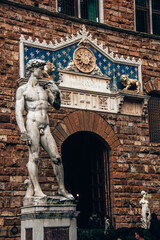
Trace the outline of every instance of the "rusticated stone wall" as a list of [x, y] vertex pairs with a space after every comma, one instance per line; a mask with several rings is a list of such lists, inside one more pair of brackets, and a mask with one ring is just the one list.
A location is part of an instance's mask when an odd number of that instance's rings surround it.
[[34, 7], [39, 7], [37, 8], [45, 9], [50, 11], [54, 11], [55, 12], [57, 8], [57, 1], [55, 0], [11, 0], [11, 2], [19, 3], [27, 5]]
[[134, 30], [135, 29], [134, 12], [135, 9], [134, 4], [134, 0], [114, 0], [116, 1], [108, 0], [104, 0], [104, 23], [109, 25], [126, 29], [130, 30]]
[[[27, 178], [27, 172], [26, 165], [28, 158], [28, 149], [20, 139], [19, 132], [15, 119], [15, 94], [17, 87], [16, 81], [19, 77], [19, 37], [23, 34], [27, 39], [30, 35], [34, 40], [37, 36], [41, 42], [44, 38], [47, 42], [51, 41], [75, 34], [81, 29], [83, 21], [72, 21], [68, 19], [42, 12], [16, 5], [14, 6], [7, 3], [0, 3], [0, 239], [20, 239], [20, 222], [18, 216], [25, 192], [24, 180]], [[119, 143], [111, 152], [110, 162], [111, 184], [112, 213], [115, 218], [117, 227], [128, 226], [140, 226], [140, 208], [139, 203], [141, 190], [146, 190], [151, 196], [151, 210], [160, 216], [160, 196], [157, 192], [160, 187], [160, 174], [159, 170], [160, 166], [160, 144], [156, 144], [150, 143], [149, 138], [148, 116], [143, 117], [129, 116], [120, 114], [100, 113], [96, 113], [94, 120], [98, 125], [98, 116], [103, 119], [118, 139]], [[146, 35], [139, 35], [133, 32], [120, 31], [115, 28], [110, 29], [102, 25], [95, 26], [86, 22], [86, 28], [98, 41], [109, 47], [109, 51], [113, 51], [115, 54], [134, 57], [137, 59], [142, 58], [142, 74], [144, 86], [144, 91], [148, 93], [153, 90], [160, 90], [160, 56], [159, 52], [160, 48], [160, 38]], [[40, 181], [43, 191], [48, 194], [56, 193], [57, 187], [54, 174], [52, 170], [51, 164], [46, 153], [41, 149], [39, 168]], [[50, 124], [53, 133], [63, 135], [58, 126], [68, 117], [73, 129], [75, 127], [72, 118], [72, 113], [79, 116], [83, 111], [68, 109], [62, 109], [56, 111], [50, 107], [49, 110]], [[15, 235], [10, 231], [15, 224], [19, 232]], [[94, 114], [89, 113], [91, 121]], [[24, 2], [32, 5], [33, 1], [28, 2]], [[129, 4], [132, 1], [125, 1]], [[112, 140], [105, 140], [109, 143]], [[121, 24], [116, 26], [123, 27]], [[113, 5], [109, 7], [113, 9]]]
[[[104, 23], [109, 25], [111, 26], [118, 27], [130, 30], [134, 30], [135, 29], [134, 12], [135, 9], [134, 4], [134, 0], [108, 0], [103, 0], [104, 10], [103, 8], [104, 19]], [[39, 8], [49, 10], [47, 11], [57, 12], [57, 0], [11, 0], [14, 2], [20, 3], [28, 5]]]

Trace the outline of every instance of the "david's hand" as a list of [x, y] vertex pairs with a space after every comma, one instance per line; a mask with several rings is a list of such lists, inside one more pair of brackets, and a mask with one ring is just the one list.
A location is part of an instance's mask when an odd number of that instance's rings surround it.
[[48, 81], [46, 85], [45, 86], [46, 89], [48, 89], [53, 93], [59, 92], [59, 90], [57, 86], [54, 81]]
[[21, 140], [25, 142], [26, 142], [27, 145], [31, 145], [32, 143], [31, 139], [27, 132], [26, 131], [22, 133], [21, 134]]

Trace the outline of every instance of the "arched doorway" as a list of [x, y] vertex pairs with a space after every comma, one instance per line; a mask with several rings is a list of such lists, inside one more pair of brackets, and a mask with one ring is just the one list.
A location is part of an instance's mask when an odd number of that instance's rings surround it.
[[61, 147], [62, 153], [62, 159], [64, 167], [65, 181], [66, 188], [72, 193], [77, 200], [77, 208], [80, 212], [77, 220], [78, 224], [78, 227], [88, 227], [89, 217], [94, 214], [96, 214], [100, 220], [100, 227], [104, 226], [104, 217], [107, 215], [111, 217], [110, 204], [109, 170], [108, 161], [108, 152], [107, 147], [102, 141], [100, 137], [94, 133], [86, 131], [79, 131], [69, 136], [64, 142]]

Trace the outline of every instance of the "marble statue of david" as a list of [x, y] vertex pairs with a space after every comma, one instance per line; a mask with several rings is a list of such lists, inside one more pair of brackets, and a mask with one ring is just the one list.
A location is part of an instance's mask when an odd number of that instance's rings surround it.
[[[66, 191], [64, 184], [64, 174], [63, 167], [60, 155], [59, 155], [56, 143], [51, 133], [49, 125], [48, 112], [48, 103], [50, 103], [57, 111], [60, 107], [61, 102], [60, 99], [60, 93], [58, 88], [56, 84], [52, 81], [48, 81], [45, 85], [42, 86], [38, 83], [42, 76], [42, 72], [45, 64], [45, 61], [38, 59], [30, 59], [26, 66], [26, 70], [28, 82], [17, 89], [16, 96], [16, 120], [20, 130], [21, 134], [21, 139], [27, 143], [29, 150], [29, 160], [27, 165], [29, 176], [30, 187], [26, 194], [26, 197], [33, 197], [33, 196], [42, 198], [47, 196], [42, 192], [40, 185], [38, 181], [38, 165], [40, 144], [48, 154], [51, 159], [53, 168], [57, 179], [58, 185], [58, 194], [62, 195], [68, 199], [74, 199], [74, 197]], [[27, 113], [26, 122], [23, 116], [24, 109]]]

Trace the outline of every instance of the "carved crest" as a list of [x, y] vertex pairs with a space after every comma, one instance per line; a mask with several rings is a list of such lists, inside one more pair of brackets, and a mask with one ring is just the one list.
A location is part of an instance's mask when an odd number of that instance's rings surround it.
[[88, 73], [92, 72], [96, 65], [96, 59], [92, 51], [89, 49], [85, 47], [79, 47], [79, 48], [75, 50], [73, 57], [74, 63], [79, 70], [84, 73]]

